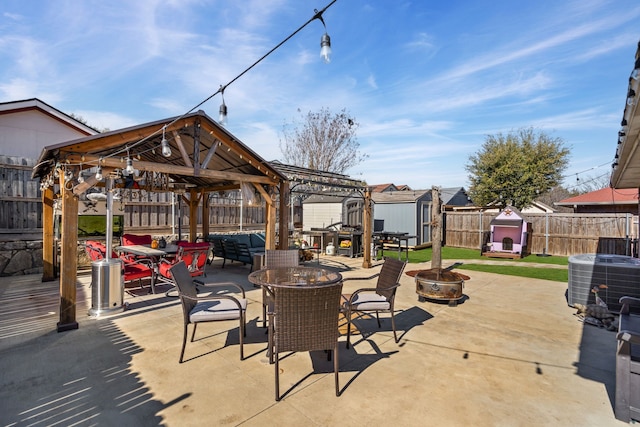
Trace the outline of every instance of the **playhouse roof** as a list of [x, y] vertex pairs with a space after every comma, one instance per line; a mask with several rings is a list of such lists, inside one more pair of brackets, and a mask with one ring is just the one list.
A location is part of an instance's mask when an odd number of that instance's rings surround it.
[[499, 215], [490, 222], [490, 225], [496, 226], [521, 227], [524, 220], [522, 213], [516, 208], [511, 206], [507, 206], [501, 211]]

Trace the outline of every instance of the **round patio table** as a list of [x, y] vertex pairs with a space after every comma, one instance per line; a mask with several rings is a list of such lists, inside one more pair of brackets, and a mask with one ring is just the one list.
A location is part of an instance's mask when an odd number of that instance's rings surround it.
[[334, 284], [342, 280], [342, 274], [319, 267], [299, 266], [294, 267], [288, 267], [266, 268], [253, 272], [248, 276], [248, 280], [252, 283], [261, 286], [265, 286], [269, 288], [288, 287], [314, 287]]

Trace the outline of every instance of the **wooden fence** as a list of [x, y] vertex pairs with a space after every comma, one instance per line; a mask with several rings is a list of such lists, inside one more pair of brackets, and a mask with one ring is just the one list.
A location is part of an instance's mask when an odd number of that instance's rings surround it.
[[[637, 254], [638, 217], [630, 214], [609, 214], [537, 213], [523, 215], [531, 226], [528, 253], [566, 256], [584, 253], [605, 253], [626, 255]], [[445, 245], [449, 246], [476, 249], [480, 250], [483, 240], [490, 229], [490, 221], [497, 216], [498, 212], [445, 212]]]
[[[36, 161], [27, 158], [0, 156], [0, 240], [40, 240], [42, 236], [42, 204], [39, 180], [32, 180], [31, 175]], [[184, 202], [179, 206], [177, 202], [178, 196], [171, 193], [155, 193], [143, 191], [120, 189], [121, 201], [116, 203], [124, 203], [124, 228], [159, 234], [174, 234], [181, 225], [184, 234], [189, 228], [189, 215], [188, 208]], [[209, 222], [211, 231], [239, 229], [242, 217], [242, 227], [248, 229], [265, 229], [265, 210], [263, 206], [241, 206], [240, 201], [235, 197], [236, 193], [230, 192], [223, 196], [213, 192], [209, 204]], [[202, 224], [202, 211], [198, 210], [198, 225]]]
[[[628, 214], [525, 214], [526, 219], [532, 224], [529, 236], [529, 252], [534, 254], [567, 255], [589, 253], [637, 254], [638, 230], [638, 217]], [[42, 235], [42, 209], [39, 181], [30, 179], [35, 160], [30, 159], [4, 156], [0, 156], [0, 240], [40, 240]], [[125, 209], [124, 217], [125, 230], [130, 229], [158, 234], [174, 234], [178, 226], [182, 226], [183, 234], [189, 227], [188, 208], [183, 204], [181, 210], [170, 193], [156, 193], [123, 190], [121, 194]], [[208, 210], [210, 231], [239, 229], [241, 221], [243, 229], [263, 229], [265, 222], [265, 206], [242, 206], [242, 215], [239, 201], [230, 193], [223, 195], [212, 193]], [[499, 213], [477, 212], [445, 212], [444, 245], [480, 250], [491, 221]], [[202, 224], [202, 211], [198, 210], [198, 224]]]

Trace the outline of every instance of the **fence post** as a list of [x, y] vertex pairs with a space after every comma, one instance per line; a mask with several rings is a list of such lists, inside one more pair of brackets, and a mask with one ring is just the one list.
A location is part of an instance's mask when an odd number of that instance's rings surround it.
[[547, 254], [548, 249], [549, 229], [549, 212], [546, 212], [545, 215], [545, 246], [543, 252], [543, 254]]
[[482, 248], [483, 242], [483, 212], [481, 211], [479, 211], [479, 230], [478, 228], [479, 234], [479, 242], [478, 246], [481, 252], [483, 250], [483, 246]]

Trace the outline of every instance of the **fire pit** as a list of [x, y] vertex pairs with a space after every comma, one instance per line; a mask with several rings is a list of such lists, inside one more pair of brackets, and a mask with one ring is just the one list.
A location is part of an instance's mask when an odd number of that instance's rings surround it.
[[463, 298], [463, 292], [464, 280], [468, 280], [469, 277], [452, 271], [437, 269], [430, 269], [415, 272], [416, 288], [416, 292], [419, 296], [420, 301], [427, 299], [453, 302]]

